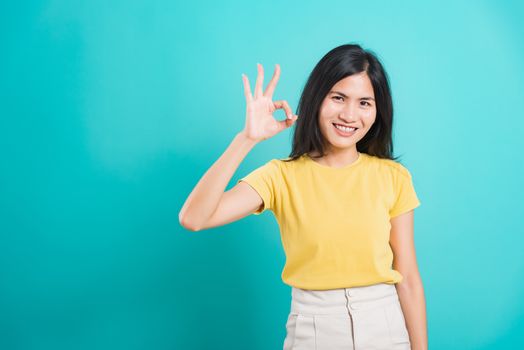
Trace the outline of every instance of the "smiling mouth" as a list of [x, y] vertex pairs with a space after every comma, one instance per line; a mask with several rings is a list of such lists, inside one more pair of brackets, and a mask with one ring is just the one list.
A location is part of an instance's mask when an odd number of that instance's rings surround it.
[[352, 135], [358, 128], [344, 126], [339, 124], [333, 123], [333, 124], [336, 130], [345, 135]]

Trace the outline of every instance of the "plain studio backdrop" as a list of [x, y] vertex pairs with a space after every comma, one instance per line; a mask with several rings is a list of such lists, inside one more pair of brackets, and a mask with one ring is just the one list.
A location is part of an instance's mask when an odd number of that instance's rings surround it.
[[[410, 170], [422, 205], [415, 210], [415, 239], [420, 270], [426, 291], [430, 349], [512, 349], [524, 347], [523, 183], [524, 89], [524, 8], [521, 2], [477, 1], [395, 1], [186, 2], [178, 1], [3, 1], [0, 13], [0, 348], [8, 350], [67, 349], [244, 349], [257, 350], [282, 348], [291, 289], [279, 279], [285, 260], [276, 220], [269, 210], [259, 217], [251, 216], [226, 226], [197, 232], [186, 231], [178, 222], [178, 212], [195, 184], [244, 126], [245, 104], [241, 74], [246, 72], [254, 88], [257, 61], [264, 65], [268, 83], [275, 63], [281, 64], [281, 75], [274, 98], [287, 100], [295, 111], [301, 90], [314, 65], [329, 50], [344, 43], [357, 43], [376, 52], [389, 73], [394, 103], [394, 152]], [[286, 158], [291, 148], [291, 129], [254, 147], [233, 177], [228, 189], [243, 175], [273, 158]], [[285, 118], [280, 109], [275, 117]]]

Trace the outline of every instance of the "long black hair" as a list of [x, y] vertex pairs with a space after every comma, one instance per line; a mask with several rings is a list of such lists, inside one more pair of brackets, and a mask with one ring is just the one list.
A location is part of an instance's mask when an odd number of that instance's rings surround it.
[[393, 119], [393, 105], [387, 73], [376, 55], [370, 50], [364, 50], [359, 44], [346, 44], [337, 47], [328, 52], [316, 65], [310, 75], [302, 92], [297, 110], [299, 117], [296, 122], [293, 137], [292, 149], [287, 161], [292, 161], [307, 153], [315, 151], [321, 154], [316, 158], [324, 156], [325, 141], [319, 127], [318, 114], [322, 103], [327, 94], [338, 81], [350, 75], [366, 72], [373, 86], [376, 104], [376, 119], [372, 126], [363, 138], [357, 142], [357, 151], [382, 158], [397, 160], [393, 155], [392, 129]]

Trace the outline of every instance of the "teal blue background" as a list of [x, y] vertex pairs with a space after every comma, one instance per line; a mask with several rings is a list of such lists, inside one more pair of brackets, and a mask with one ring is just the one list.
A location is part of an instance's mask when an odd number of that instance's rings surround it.
[[[241, 74], [246, 73], [254, 86], [257, 61], [264, 65], [268, 82], [276, 62], [283, 69], [274, 99], [287, 99], [295, 111], [306, 78], [318, 60], [333, 47], [353, 41], [377, 52], [390, 76], [395, 108], [395, 153], [410, 170], [422, 205], [415, 212], [416, 249], [426, 292], [430, 349], [513, 349], [524, 346], [524, 263], [521, 252], [524, 241], [522, 224], [524, 105], [524, 34], [522, 2], [382, 1], [285, 2], [64, 1], [3, 2], [0, 6], [0, 314], [0, 349], [281, 349], [291, 290], [279, 278], [285, 260], [275, 219], [270, 212], [246, 218], [226, 226], [197, 232], [186, 231], [178, 223], [178, 212], [199, 178], [217, 159], [244, 125], [245, 107]], [[291, 129], [254, 147], [228, 185], [272, 158], [285, 157], [290, 152]], [[285, 118], [280, 109], [275, 117]]]

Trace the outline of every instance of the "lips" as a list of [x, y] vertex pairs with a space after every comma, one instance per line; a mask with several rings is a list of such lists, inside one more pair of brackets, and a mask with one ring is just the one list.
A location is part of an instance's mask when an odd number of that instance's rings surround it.
[[335, 125], [339, 125], [344, 127], [355, 128], [356, 130], [359, 129], [353, 126], [346, 125], [337, 123], [332, 123]]
[[334, 123], [333, 124], [334, 128], [336, 133], [339, 135], [343, 137], [349, 137], [356, 133], [356, 131], [359, 129], [355, 128], [353, 131], [345, 131], [338, 128], [334, 125], [339, 125]]

